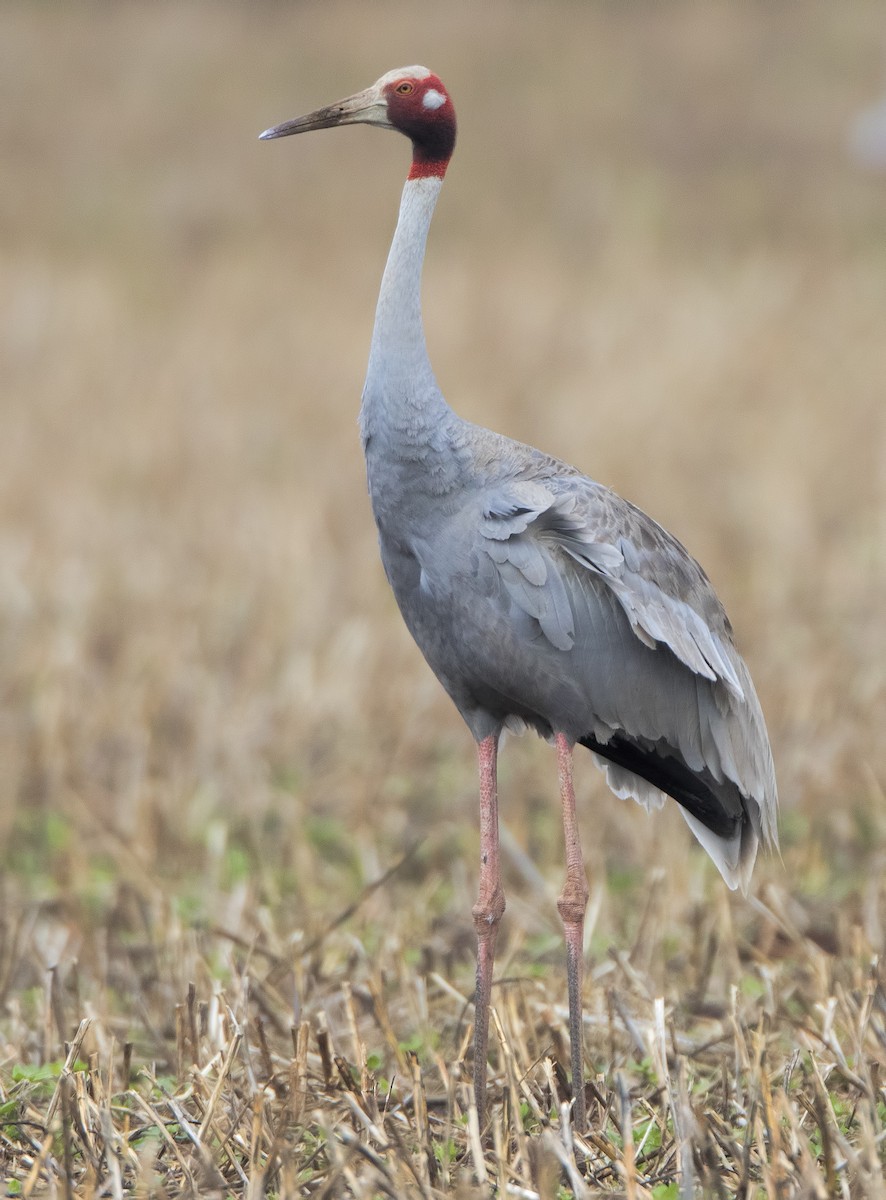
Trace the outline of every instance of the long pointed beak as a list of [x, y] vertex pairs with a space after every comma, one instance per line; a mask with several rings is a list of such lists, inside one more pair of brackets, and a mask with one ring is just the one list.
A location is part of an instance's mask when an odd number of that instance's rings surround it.
[[373, 87], [300, 117], [276, 125], [259, 134], [260, 140], [269, 140], [305, 132], [343, 125], [361, 123], [387, 128], [393, 128], [387, 114], [387, 102], [377, 88]]

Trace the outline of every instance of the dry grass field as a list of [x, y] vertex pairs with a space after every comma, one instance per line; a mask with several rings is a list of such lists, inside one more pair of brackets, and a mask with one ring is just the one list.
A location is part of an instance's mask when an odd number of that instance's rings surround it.
[[[269, 4], [172, 3], [47, 5], [9, 0], [0, 7], [0, 853], [0, 1173], [9, 1196], [564, 1197], [886, 1197], [886, 987], [881, 960], [886, 922], [886, 179], [858, 171], [845, 149], [852, 116], [880, 95], [886, 25], [881, 5], [705, 3]], [[564, 869], [553, 751], [535, 738], [507, 742], [501, 777], [508, 905], [500, 940], [490, 1067], [491, 1125], [481, 1138], [470, 1097], [477, 814], [472, 741], [404, 630], [378, 561], [355, 422], [375, 300], [409, 152], [403, 140], [362, 128], [261, 145], [260, 129], [365, 86], [388, 67], [426, 61], [448, 82], [460, 116], [460, 142], [431, 234], [424, 311], [437, 379], [458, 412], [573, 461], [668, 525], [704, 564], [728, 607], [767, 714], [780, 783], [782, 856], [759, 861], [750, 897], [729, 894], [674, 809], [651, 817], [610, 795], [587, 755], [576, 760], [590, 881], [585, 1042], [591, 1132], [573, 1134], [564, 1100], [566, 982], [555, 899]]]

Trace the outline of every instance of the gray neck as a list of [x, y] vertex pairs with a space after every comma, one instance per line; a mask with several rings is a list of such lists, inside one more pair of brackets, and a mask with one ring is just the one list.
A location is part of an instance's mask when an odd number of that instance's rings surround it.
[[398, 221], [382, 281], [371, 344], [360, 419], [364, 443], [373, 438], [386, 444], [389, 453], [412, 457], [415, 450], [428, 444], [432, 431], [456, 418], [440, 393], [428, 359], [421, 316], [420, 285], [428, 230], [443, 180], [435, 176], [407, 180], [403, 190]]

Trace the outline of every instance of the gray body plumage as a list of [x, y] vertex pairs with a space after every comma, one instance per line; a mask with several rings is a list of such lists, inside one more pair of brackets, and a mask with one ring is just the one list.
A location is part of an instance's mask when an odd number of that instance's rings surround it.
[[426, 238], [441, 179], [408, 180], [379, 300], [361, 415], [369, 487], [385, 570], [411, 635], [478, 740], [505, 727], [530, 726], [546, 737], [558, 731], [592, 749], [615, 794], [658, 807], [670, 793], [730, 886], [746, 886], [760, 838], [775, 843], [776, 791], [773, 766], [762, 713], [747, 669], [734, 644], [729, 621], [704, 572], [678, 541], [638, 509], [561, 461], [459, 418], [443, 400], [428, 362], [420, 316], [420, 276]]

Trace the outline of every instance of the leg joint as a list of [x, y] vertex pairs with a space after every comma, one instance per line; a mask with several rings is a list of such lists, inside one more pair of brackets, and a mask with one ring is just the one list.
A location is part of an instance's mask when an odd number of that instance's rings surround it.
[[472, 909], [472, 913], [476, 931], [480, 937], [488, 936], [490, 932], [496, 929], [505, 910], [506, 904], [504, 894], [500, 887], [496, 887], [490, 896], [486, 897], [481, 895]]
[[566, 924], [574, 924], [583, 922], [586, 910], [589, 893], [587, 881], [583, 873], [578, 876], [570, 875], [558, 900], [557, 905], [561, 918]]

